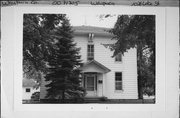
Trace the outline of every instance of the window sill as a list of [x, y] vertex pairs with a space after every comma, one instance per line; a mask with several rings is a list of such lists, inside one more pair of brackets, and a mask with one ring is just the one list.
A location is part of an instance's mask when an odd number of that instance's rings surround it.
[[114, 63], [122, 64], [122, 61], [115, 61]]
[[115, 93], [123, 93], [125, 91], [123, 90], [115, 90]]

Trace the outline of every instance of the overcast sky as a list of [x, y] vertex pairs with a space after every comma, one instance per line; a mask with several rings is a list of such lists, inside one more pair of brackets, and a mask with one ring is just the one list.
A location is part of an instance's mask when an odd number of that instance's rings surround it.
[[89, 14], [91, 15], [83, 14], [67, 14], [67, 16], [70, 20], [71, 25], [74, 26], [83, 26], [81, 25], [89, 26], [104, 27], [109, 28], [113, 28], [114, 25], [117, 19], [117, 15], [112, 16], [114, 17], [109, 17], [102, 19], [104, 20], [100, 19], [100, 16], [99, 18], [100, 14]]

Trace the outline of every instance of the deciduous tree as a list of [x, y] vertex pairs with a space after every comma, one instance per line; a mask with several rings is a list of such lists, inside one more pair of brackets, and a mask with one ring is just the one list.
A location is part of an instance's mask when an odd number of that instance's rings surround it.
[[114, 35], [113, 39], [118, 41], [112, 46], [111, 45], [111, 49], [115, 51], [113, 56], [115, 56], [119, 53], [125, 54], [123, 53], [126, 52], [131, 48], [136, 48], [137, 50], [137, 55], [138, 77], [138, 87], [139, 99], [143, 99], [143, 94], [154, 95], [155, 93], [155, 16], [153, 15], [120, 15], [117, 20], [114, 26], [109, 32], [113, 34], [115, 34]]
[[23, 74], [25, 78], [34, 79], [39, 83], [40, 83], [42, 77], [42, 73], [45, 73], [46, 71], [47, 56], [51, 54], [52, 52], [53, 47], [52, 42], [52, 36], [53, 30], [57, 24], [58, 24], [64, 19], [65, 15], [63, 14], [24, 14], [23, 21]]

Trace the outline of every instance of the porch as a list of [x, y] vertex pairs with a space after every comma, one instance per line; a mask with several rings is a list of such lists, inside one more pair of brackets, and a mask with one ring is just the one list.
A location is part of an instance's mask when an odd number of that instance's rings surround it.
[[89, 62], [88, 62], [85, 64], [80, 68], [82, 73], [82, 81], [81, 86], [83, 86], [86, 90], [86, 99], [92, 99], [90, 100], [97, 99], [101, 98], [105, 96], [106, 86], [105, 80], [106, 78], [106, 73], [107, 73], [111, 70], [109, 69], [103, 65], [98, 62], [94, 60], [93, 60]]

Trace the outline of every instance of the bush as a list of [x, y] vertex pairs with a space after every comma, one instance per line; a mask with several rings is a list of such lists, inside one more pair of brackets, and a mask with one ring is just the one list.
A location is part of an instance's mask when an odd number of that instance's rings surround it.
[[101, 97], [100, 100], [103, 101], [107, 101], [107, 97]]
[[34, 92], [31, 97], [31, 100], [36, 101], [40, 99], [40, 92]]

